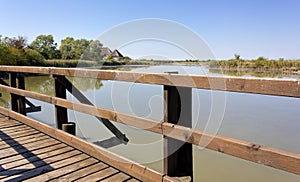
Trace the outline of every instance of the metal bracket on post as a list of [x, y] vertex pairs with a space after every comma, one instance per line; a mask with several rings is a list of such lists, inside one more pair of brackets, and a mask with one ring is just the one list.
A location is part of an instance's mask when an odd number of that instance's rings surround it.
[[[164, 86], [164, 118], [164, 122], [167, 122], [191, 128], [192, 126], [192, 90], [191, 88], [171, 86]], [[164, 137], [164, 173], [172, 177], [185, 177], [189, 176], [192, 181], [193, 178], [193, 163], [192, 144], [184, 142], [165, 136]], [[176, 74], [179, 72], [173, 72], [170, 74]]]

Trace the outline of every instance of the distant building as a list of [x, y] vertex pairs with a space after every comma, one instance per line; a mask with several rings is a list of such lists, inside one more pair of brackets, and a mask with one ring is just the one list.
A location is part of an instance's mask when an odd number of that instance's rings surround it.
[[116, 48], [111, 54], [110, 56], [112, 56], [112, 58], [124, 58], [124, 57]]
[[107, 47], [102, 47], [101, 50], [101, 56], [104, 58], [111, 55], [112, 53], [112, 51]]
[[108, 58], [106, 57], [110, 56], [114, 59], [121, 59], [119, 58], [123, 59], [125, 57], [116, 49], [113, 51], [112, 51], [107, 47], [102, 47], [101, 50], [101, 56], [104, 58]]

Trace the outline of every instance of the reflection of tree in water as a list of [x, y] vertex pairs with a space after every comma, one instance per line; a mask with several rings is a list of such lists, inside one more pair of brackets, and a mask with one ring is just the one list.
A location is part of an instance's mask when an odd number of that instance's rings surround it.
[[39, 93], [48, 95], [53, 96], [54, 94], [54, 79], [49, 76], [30, 76], [32, 77], [27, 77], [25, 78], [25, 82], [26, 90], [31, 91], [37, 92]]
[[1, 95], [2, 95], [0, 99], [0, 106], [7, 108], [10, 106], [10, 102], [9, 104], [10, 100], [10, 94], [6, 92], [2, 92], [1, 90]]
[[68, 80], [72, 82], [75, 87], [81, 91], [85, 91], [93, 89], [99, 90], [103, 85], [101, 81], [102, 80], [90, 78], [86, 78], [72, 77], [73, 78], [68, 78]]
[[[26, 87], [26, 90], [31, 91], [37, 92], [39, 93], [48, 95], [53, 96], [54, 94], [54, 79], [50, 76], [33, 76], [31, 77], [26, 77], [25, 83]], [[84, 91], [92, 89], [100, 89], [103, 85], [101, 81], [102, 80], [87, 78], [79, 78], [75, 77], [77, 78], [68, 78], [75, 86], [77, 88], [82, 91]]]
[[[25, 77], [25, 84], [26, 90], [35, 92], [51, 96], [55, 95], [54, 94], [54, 79], [50, 76], [32, 76], [28, 77]], [[68, 78], [76, 87], [77, 88], [82, 91], [85, 91], [93, 89], [100, 89], [103, 85], [101, 81], [101, 80], [96, 79], [84, 78], [79, 78], [75, 77], [77, 78]], [[1, 92], [2, 96], [0, 99], [0, 106], [7, 108], [10, 106], [10, 94], [6, 92]], [[6, 82], [8, 83], [7, 79]]]

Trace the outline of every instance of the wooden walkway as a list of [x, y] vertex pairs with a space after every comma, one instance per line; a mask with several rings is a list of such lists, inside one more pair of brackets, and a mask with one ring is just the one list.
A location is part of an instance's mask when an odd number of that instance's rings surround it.
[[16, 120], [10, 119], [4, 115], [0, 115], [0, 181], [64, 181], [131, 181], [129, 182], [139, 181], [131, 176], [97, 159], [86, 154], [51, 137]]

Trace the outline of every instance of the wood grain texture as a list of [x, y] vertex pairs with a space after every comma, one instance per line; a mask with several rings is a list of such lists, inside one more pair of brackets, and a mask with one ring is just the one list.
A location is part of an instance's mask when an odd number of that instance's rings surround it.
[[[200, 131], [196, 131], [186, 127], [165, 123], [130, 115], [88, 105], [79, 103], [75, 103], [62, 99], [41, 94], [34, 95], [33, 93], [27, 94], [30, 91], [26, 91], [1, 85], [0, 86], [0, 90], [4, 89], [9, 92], [20, 93], [24, 95], [28, 95], [32, 98], [36, 99], [39, 98], [43, 98], [50, 101], [50, 103], [92, 115], [97, 116], [118, 122], [135, 127], [140, 128], [157, 133], [179, 140], [188, 142], [200, 146], [207, 141], [215, 141], [206, 147], [215, 151], [219, 151], [237, 157], [283, 170], [297, 174], [300, 174], [300, 164], [299, 155], [270, 148], [267, 150], [262, 150], [261, 146], [258, 150], [253, 150], [253, 144], [233, 139], [228, 140], [228, 138], [220, 136], [214, 137], [205, 134]], [[30, 121], [32, 127], [36, 127], [42, 125], [27, 118], [22, 117], [16, 113], [3, 108], [2, 108], [0, 113], [5, 114], [17, 120], [26, 121]], [[37, 129], [43, 132], [55, 135], [55, 130], [50, 128], [41, 127]], [[265, 153], [264, 155], [260, 154], [261, 158], [257, 158], [257, 152]], [[237, 146], [232, 148], [227, 148], [224, 150], [224, 146]], [[240, 152], [234, 152], [236, 147], [238, 148]], [[290, 166], [290, 161], [294, 161], [292, 163]]]
[[137, 73], [121, 71], [101, 70], [84, 69], [74, 68], [65, 68], [43, 67], [7, 66], [0, 66], [0, 71], [11, 72], [46, 74], [51, 74], [65, 76], [69, 76], [89, 78], [95, 78], [103, 80], [113, 80], [130, 82], [174, 86], [194, 88], [204, 89], [219, 90], [238, 92], [283, 96], [294, 97], [300, 97], [300, 82], [295, 79], [291, 79], [287, 80], [283, 79], [259, 78], [251, 78], [229, 77], [230, 76], [222, 77], [212, 77], [197, 75], [181, 75], [162, 73]]
[[[140, 180], [145, 181], [161, 181], [164, 175], [146, 167], [134, 162], [128, 160], [124, 158], [106, 150], [96, 145], [87, 142], [81, 139], [60, 130], [51, 127], [45, 124], [36, 121], [32, 119], [18, 113], [12, 111], [8, 111], [9, 117], [13, 118], [42, 132], [73, 147], [82, 151], [91, 156], [95, 157], [95, 158], [104, 162], [123, 172]], [[6, 113], [7, 109], [0, 107], [0, 114]]]

